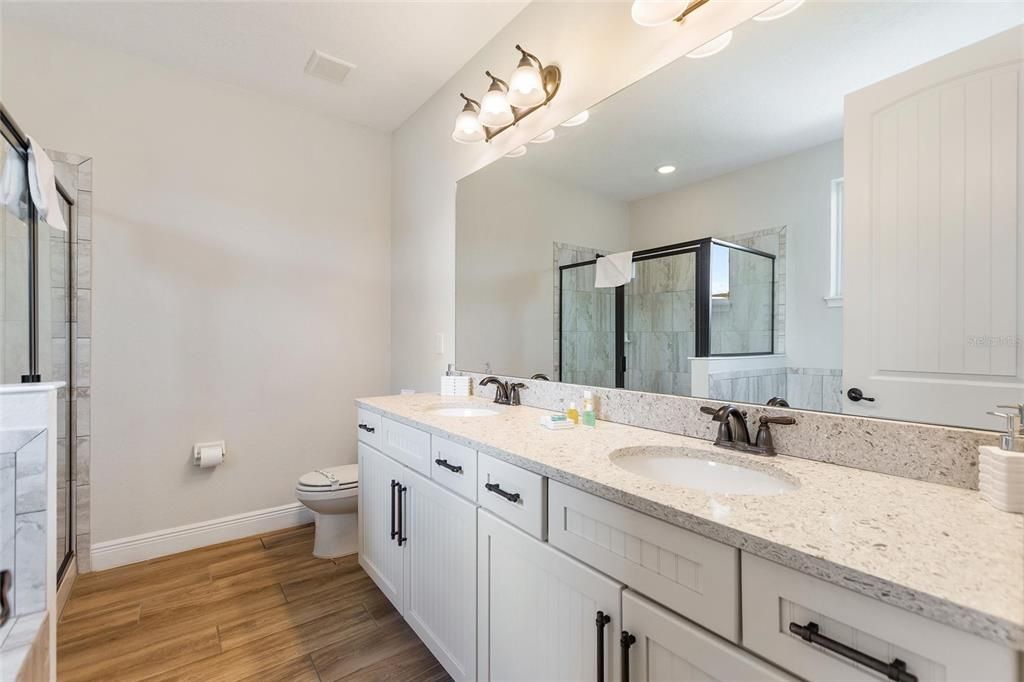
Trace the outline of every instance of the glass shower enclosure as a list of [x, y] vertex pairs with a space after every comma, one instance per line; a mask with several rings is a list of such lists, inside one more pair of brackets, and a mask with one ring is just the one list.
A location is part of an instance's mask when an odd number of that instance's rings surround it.
[[704, 239], [633, 252], [633, 277], [624, 287], [595, 289], [595, 259], [559, 267], [559, 379], [565, 382], [680, 395], [691, 395], [692, 358], [774, 354], [775, 334], [775, 255], [713, 238]]
[[[27, 139], [8, 112], [0, 104], [0, 200], [3, 204], [0, 211], [0, 384], [48, 382], [65, 382], [58, 391], [57, 532], [58, 582], [74, 556], [75, 486], [70, 484], [76, 447], [71, 425], [70, 395], [73, 388], [72, 299], [72, 254], [67, 231], [56, 229], [39, 219], [28, 189]], [[61, 209], [68, 227], [75, 221], [74, 200], [58, 181]]]

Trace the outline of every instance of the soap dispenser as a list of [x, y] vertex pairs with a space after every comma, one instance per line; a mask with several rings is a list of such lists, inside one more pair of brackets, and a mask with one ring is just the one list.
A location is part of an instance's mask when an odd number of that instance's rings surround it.
[[1006, 419], [1006, 431], [1001, 435], [1000, 444], [1000, 449], [1010, 452], [1024, 452], [1024, 403], [1012, 405], [999, 405], [998, 408], [1007, 412], [988, 412], [990, 415]]

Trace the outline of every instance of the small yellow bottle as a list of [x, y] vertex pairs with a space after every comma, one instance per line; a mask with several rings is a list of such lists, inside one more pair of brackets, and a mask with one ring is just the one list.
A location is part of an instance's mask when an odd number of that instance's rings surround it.
[[579, 423], [580, 416], [576, 406], [575, 402], [570, 402], [569, 408], [566, 411], [566, 417], [575, 424]]

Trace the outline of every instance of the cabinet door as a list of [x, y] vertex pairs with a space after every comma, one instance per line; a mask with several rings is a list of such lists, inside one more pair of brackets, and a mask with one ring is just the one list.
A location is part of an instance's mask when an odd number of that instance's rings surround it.
[[[616, 679], [619, 659], [618, 635], [621, 630], [621, 585], [502, 521], [481, 509], [478, 513], [479, 536], [478, 545], [478, 665], [480, 679], [546, 681]], [[599, 629], [597, 619], [599, 611], [609, 618]]]
[[644, 682], [708, 682], [720, 680], [730, 682], [795, 680], [784, 673], [763, 662], [736, 646], [704, 630], [675, 614], [627, 589], [622, 596], [623, 630], [636, 640], [628, 647], [628, 680]]
[[411, 478], [414, 474], [404, 470], [389, 458], [364, 444], [360, 443], [358, 447], [360, 493], [358, 503], [359, 543], [359, 563], [398, 610], [402, 610], [402, 599], [404, 568], [403, 549], [391, 535], [397, 521], [396, 516], [399, 491], [396, 487], [392, 496], [392, 481], [400, 482], [401, 477]]
[[405, 533], [408, 539], [404, 546], [406, 555], [405, 602], [404, 618], [455, 680], [476, 680], [476, 506], [420, 476], [411, 473], [405, 500], [406, 508]]

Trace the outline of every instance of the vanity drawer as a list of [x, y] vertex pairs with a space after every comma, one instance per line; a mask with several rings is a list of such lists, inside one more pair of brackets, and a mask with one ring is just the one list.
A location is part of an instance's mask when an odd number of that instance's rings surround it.
[[543, 540], [546, 521], [546, 478], [480, 452], [478, 458], [478, 477], [477, 498], [482, 507], [489, 510], [502, 519]]
[[744, 552], [742, 556], [743, 620], [743, 643], [745, 647], [808, 679], [875, 681], [884, 677], [838, 653], [828, 650], [828, 642], [812, 643], [791, 632], [790, 627], [802, 628], [811, 623], [817, 624], [820, 635], [888, 665], [898, 658], [919, 682], [984, 680], [988, 682], [1017, 681], [1016, 653], [1005, 647]]
[[551, 544], [665, 606], [733, 642], [739, 642], [739, 553], [736, 549], [552, 480], [549, 484], [548, 538]]
[[432, 443], [431, 470], [430, 474], [431, 478], [443, 486], [464, 497], [475, 502], [477, 498], [477, 452], [473, 449], [438, 436], [431, 436]]
[[431, 450], [430, 435], [425, 432], [387, 418], [382, 417], [382, 431], [381, 450], [402, 464], [428, 477], [430, 476], [430, 454]]
[[357, 408], [357, 432], [358, 440], [380, 450], [381, 434], [381, 425], [382, 417], [378, 414], [362, 408]]

